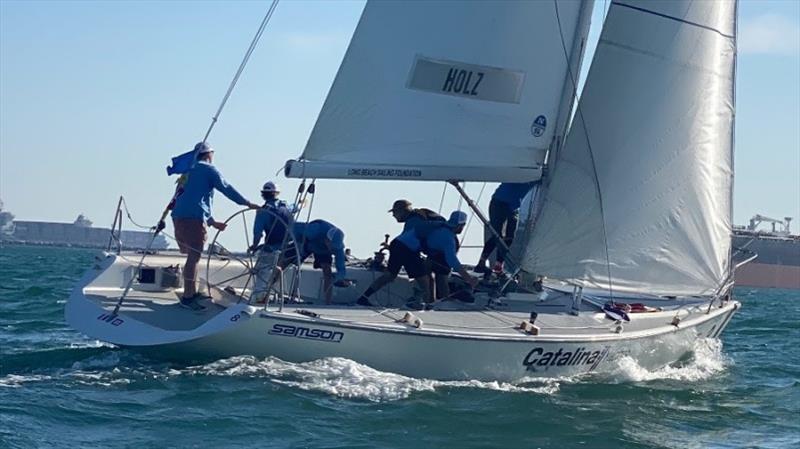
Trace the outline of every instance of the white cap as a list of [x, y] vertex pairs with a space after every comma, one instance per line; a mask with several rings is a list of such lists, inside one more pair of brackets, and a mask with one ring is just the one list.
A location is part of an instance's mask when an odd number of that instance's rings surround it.
[[194, 149], [198, 154], [202, 154], [212, 152], [214, 152], [214, 149], [206, 142], [200, 142], [195, 145]]

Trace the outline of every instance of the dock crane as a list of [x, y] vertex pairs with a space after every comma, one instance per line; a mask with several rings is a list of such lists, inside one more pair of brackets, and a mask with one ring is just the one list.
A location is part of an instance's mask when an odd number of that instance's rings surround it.
[[[772, 232], [774, 233], [788, 235], [790, 234], [790, 223], [793, 217], [784, 217], [784, 220], [776, 219], [757, 214], [750, 219], [747, 230], [755, 232], [759, 224], [764, 223], [770, 223], [772, 226]], [[780, 225], [780, 230], [776, 229], [776, 225]]]

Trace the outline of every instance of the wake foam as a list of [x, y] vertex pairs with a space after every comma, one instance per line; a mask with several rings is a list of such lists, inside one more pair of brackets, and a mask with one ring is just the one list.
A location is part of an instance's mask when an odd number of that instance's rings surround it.
[[25, 383], [46, 381], [47, 380], [51, 380], [53, 376], [43, 375], [20, 375], [10, 374], [1, 378], [0, 379], [0, 388], [15, 388], [22, 387]]
[[644, 382], [662, 380], [673, 380], [685, 382], [699, 382], [713, 377], [733, 363], [723, 355], [721, 342], [713, 338], [695, 341], [693, 356], [682, 363], [651, 371], [640, 366], [630, 356], [617, 359], [611, 369], [601, 373], [552, 378], [530, 377], [508, 382], [472, 380], [445, 381], [413, 378], [394, 373], [380, 371], [345, 358], [328, 358], [302, 363], [291, 363], [272, 357], [262, 359], [251, 356], [237, 356], [200, 365], [176, 367], [163, 364], [159, 366], [125, 350], [105, 350], [105, 344], [92, 342], [66, 351], [103, 351], [77, 361], [71, 360], [66, 367], [45, 373], [31, 373], [27, 375], [11, 374], [0, 378], [0, 387], [20, 387], [28, 383], [55, 381], [108, 386], [133, 383], [143, 378], [159, 378], [163, 380], [184, 376], [212, 376], [261, 379], [278, 385], [350, 399], [378, 402], [403, 400], [417, 393], [434, 393], [449, 389], [479, 389], [520, 394], [555, 395], [566, 384]]
[[674, 380], [688, 382], [695, 382], [709, 379], [725, 369], [732, 361], [725, 357], [722, 351], [722, 342], [717, 339], [698, 339], [694, 344], [692, 357], [687, 361], [651, 371], [639, 366], [635, 360], [628, 356], [619, 358], [616, 362], [616, 367], [611, 370], [608, 376], [622, 382], [628, 381], [637, 382], [660, 380]]
[[512, 382], [468, 380], [460, 381], [443, 381], [427, 379], [417, 379], [393, 373], [379, 371], [348, 359], [340, 358], [329, 358], [303, 363], [291, 363], [272, 357], [261, 360], [251, 356], [238, 356], [180, 370], [170, 370], [171, 375], [239, 376], [255, 378], [265, 377], [274, 383], [307, 391], [315, 391], [344, 398], [365, 400], [374, 402], [393, 401], [407, 398], [415, 393], [426, 392], [434, 392], [440, 389], [457, 388], [474, 388], [517, 393], [555, 394], [559, 389], [560, 382], [567, 379], [549, 379], [527, 378]]
[[119, 366], [121, 361], [121, 356], [120, 351], [109, 351], [83, 360], [74, 362], [72, 365], [72, 370], [82, 371], [113, 368]]
[[105, 342], [98, 340], [88, 340], [77, 342], [73, 341], [68, 344], [68, 349], [104, 348], [117, 348], [117, 346], [110, 343]]

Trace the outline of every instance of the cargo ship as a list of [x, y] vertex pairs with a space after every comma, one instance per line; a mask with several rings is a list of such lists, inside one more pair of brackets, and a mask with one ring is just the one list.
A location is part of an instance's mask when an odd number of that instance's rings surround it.
[[[734, 226], [733, 245], [734, 251], [738, 251], [740, 258], [751, 257], [756, 258], [737, 269], [735, 278], [737, 286], [744, 287], [794, 289], [800, 290], [800, 235], [792, 235], [790, 229], [791, 217], [786, 217], [782, 220], [772, 218], [761, 215], [754, 215], [747, 226]], [[771, 224], [771, 229], [763, 230], [758, 227], [763, 224]]]
[[[119, 245], [124, 249], [146, 249], [152, 236], [148, 231], [115, 230], [113, 237], [111, 229], [94, 227], [91, 221], [81, 214], [71, 223], [15, 220], [13, 214], [3, 210], [3, 204], [0, 200], [0, 242], [33, 245], [66, 246], [107, 249], [110, 245], [115, 248]], [[157, 235], [151, 246], [150, 250], [160, 250], [167, 249], [168, 243], [163, 235]]]

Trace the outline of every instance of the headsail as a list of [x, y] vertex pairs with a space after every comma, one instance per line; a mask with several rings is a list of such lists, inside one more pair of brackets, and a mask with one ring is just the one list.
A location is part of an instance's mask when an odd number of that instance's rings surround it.
[[579, 106], [565, 145], [555, 159], [546, 199], [523, 255], [523, 268], [527, 271], [576, 281], [588, 286], [667, 294], [705, 294], [713, 292], [728, 276], [730, 243], [733, 127], [734, 118], [735, 6], [734, 1], [643, 1], [628, 0], [612, 2]]
[[562, 1], [520, 2], [402, 2], [376, 1], [368, 2], [301, 159], [287, 163], [287, 177], [493, 181], [526, 181], [539, 179], [544, 156], [555, 136], [563, 92], [568, 78], [564, 47], [570, 52], [582, 26], [588, 27], [588, 2]]

